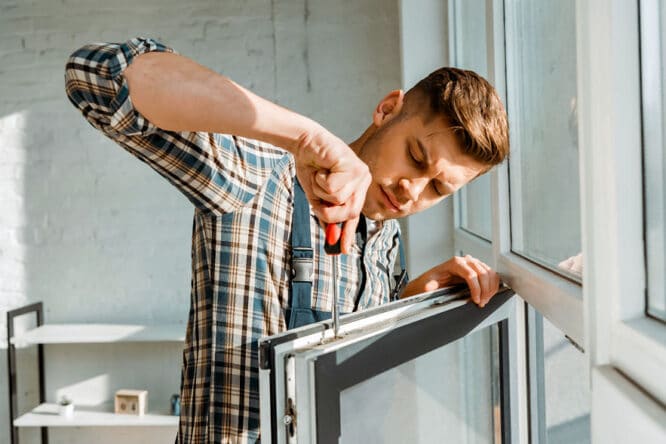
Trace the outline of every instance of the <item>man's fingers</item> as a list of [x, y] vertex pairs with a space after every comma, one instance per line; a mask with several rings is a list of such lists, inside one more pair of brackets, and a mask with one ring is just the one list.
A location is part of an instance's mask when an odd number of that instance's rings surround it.
[[[319, 219], [325, 223], [336, 223], [345, 222], [359, 217], [363, 207], [367, 190], [371, 179], [362, 174], [356, 175], [345, 173], [325, 171], [312, 171], [308, 178], [309, 189], [304, 189], [313, 210]], [[351, 223], [350, 229], [355, 228], [358, 221]], [[361, 169], [361, 173], [366, 172], [365, 168]], [[349, 242], [354, 242], [352, 235]]]
[[480, 289], [479, 306], [482, 307], [487, 303], [490, 298], [492, 294], [490, 293], [491, 287], [491, 278], [488, 271], [481, 262], [474, 260], [468, 260], [468, 264], [476, 271]]
[[360, 209], [357, 210], [349, 203], [341, 205], [331, 205], [327, 202], [319, 201], [311, 204], [312, 209], [316, 216], [324, 223], [338, 223], [345, 222], [351, 219], [358, 218], [360, 215]]
[[366, 188], [361, 188], [354, 191], [343, 203], [336, 205], [332, 205], [328, 202], [320, 200], [316, 200], [312, 204], [312, 209], [319, 218], [328, 223], [333, 223], [344, 222], [351, 219], [358, 218], [361, 214], [365, 200], [365, 194]]
[[[313, 194], [319, 199], [332, 205], [341, 205], [349, 201], [356, 190], [360, 188], [356, 182], [350, 178], [338, 186], [338, 185], [329, 179], [335, 174], [327, 174], [322, 171], [316, 173], [312, 185]], [[336, 176], [343, 176], [339, 174]]]
[[313, 130], [300, 140], [300, 144], [294, 152], [297, 175], [314, 213], [323, 224], [332, 223], [350, 222], [343, 232], [343, 249], [350, 247], [353, 242], [355, 229], [365, 201], [366, 193], [372, 179], [369, 168], [353, 151], [347, 144], [323, 128], [316, 125]]
[[321, 188], [324, 193], [336, 195], [345, 192], [349, 193], [348, 188], [354, 189], [356, 185], [361, 186], [364, 184], [369, 185], [371, 177], [367, 171], [367, 168], [359, 168], [358, 170], [338, 171], [319, 170], [316, 174], [315, 178], [317, 185]]
[[496, 272], [491, 269], [487, 264], [469, 255], [464, 257], [468, 264], [477, 271], [477, 273], [481, 290], [480, 303], [480, 307], [484, 307], [499, 289], [499, 277]]
[[357, 226], [358, 226], [359, 218], [348, 219], [344, 224], [341, 236], [341, 248], [343, 254], [349, 254], [354, 243], [355, 239], [355, 235]]
[[480, 304], [481, 290], [478, 278], [478, 272], [472, 267], [471, 267], [467, 260], [463, 258], [455, 258], [458, 259], [455, 261], [457, 269], [455, 273], [460, 277], [465, 280], [470, 290], [471, 299], [475, 304]]

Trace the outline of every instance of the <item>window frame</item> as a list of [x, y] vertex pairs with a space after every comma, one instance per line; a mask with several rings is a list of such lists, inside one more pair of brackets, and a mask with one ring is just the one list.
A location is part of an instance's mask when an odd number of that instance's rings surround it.
[[[460, 216], [463, 204], [459, 196], [454, 197], [454, 249], [475, 255], [497, 270], [518, 295], [583, 348], [590, 363], [590, 381], [594, 388], [591, 401], [592, 439], [604, 442], [603, 438], [629, 430], [640, 435], [663, 438], [664, 408], [666, 401], [666, 385], [660, 383], [666, 363], [666, 325], [647, 315], [644, 209], [643, 199], [627, 199], [626, 196], [643, 196], [643, 150], [626, 150], [627, 146], [642, 147], [641, 94], [641, 80], [639, 46], [639, 1], [611, 0], [576, 2], [577, 95], [579, 118], [579, 156], [582, 248], [585, 258], [582, 286], [511, 251], [508, 166], [503, 164], [491, 172], [493, 230], [491, 243], [485, 241], [461, 227]], [[504, 0], [487, 0], [488, 24], [494, 30], [488, 35], [489, 79], [506, 99], [506, 79], [504, 46]], [[610, 399], [625, 403], [639, 423], [647, 425], [642, 430], [626, 421], [614, 421]], [[452, 60], [456, 61], [455, 22], [450, 27]], [[528, 369], [523, 349], [517, 360]], [[642, 0], [643, 5], [655, 4], [655, 0]], [[453, 4], [450, 22], [456, 18]], [[616, 88], [618, 84], [630, 85], [628, 88]], [[601, 190], [605, 199], [597, 199]], [[522, 329], [523, 337], [530, 333]]]
[[[510, 232], [508, 208], [502, 208], [501, 195], [506, 192], [504, 199], [508, 202], [508, 170], [505, 164], [494, 168], [490, 173], [492, 232], [489, 241], [469, 231], [461, 226], [462, 203], [460, 193], [454, 194], [454, 227], [453, 234], [454, 248], [457, 253], [471, 254], [498, 271], [509, 285], [517, 285], [523, 292], [526, 286], [521, 282], [516, 282], [506, 272], [507, 260], [503, 251], [510, 250]], [[510, 342], [513, 346], [509, 357], [513, 397], [510, 401], [512, 416], [512, 443], [530, 443], [530, 418], [535, 417], [530, 411], [530, 394], [528, 388], [532, 377], [529, 373], [527, 343], [527, 310], [520, 291], [513, 287], [516, 292], [516, 297], [519, 302], [515, 304], [514, 317], [516, 328], [511, 329]], [[486, 77], [495, 87], [504, 103], [506, 103], [506, 80], [504, 43], [505, 39], [504, 16], [504, 0], [486, 0], [487, 69]], [[465, 0], [449, 0], [449, 52], [452, 65], [456, 65], [460, 50], [457, 40], [457, 27], [456, 22], [460, 17], [456, 7], [457, 3]]]
[[[545, 400], [544, 387], [543, 364], [538, 362], [538, 346], [535, 342], [537, 328], [535, 310], [545, 317], [578, 345], [585, 344], [583, 292], [581, 284], [531, 261], [511, 250], [511, 226], [508, 161], [491, 170], [491, 199], [492, 233], [490, 242], [462, 227], [463, 201], [459, 193], [454, 198], [454, 243], [456, 251], [468, 253], [482, 260], [498, 271], [505, 280], [525, 302], [516, 305], [520, 325], [514, 338], [516, 354], [512, 361], [516, 367], [513, 371], [520, 385], [515, 408], [520, 411], [516, 440], [521, 443], [538, 442], [546, 436], [544, 404]], [[507, 83], [505, 41], [507, 34], [505, 23], [504, 0], [486, 0], [486, 11], [488, 72], [486, 76], [495, 87], [503, 101], [507, 105]], [[456, 12], [457, 0], [451, 0], [449, 4], [450, 10], [450, 43], [449, 50], [453, 64], [457, 63], [460, 50], [456, 37], [457, 26], [455, 22], [460, 17]]]
[[[261, 339], [259, 349], [262, 439], [268, 442], [337, 442], [341, 432], [340, 395], [343, 390], [456, 341], [486, 328], [497, 326], [498, 337], [493, 338], [500, 346], [497, 365], [493, 359], [493, 371], [498, 371], [498, 386], [493, 388], [492, 402], [494, 407], [500, 406], [500, 416], [491, 418], [495, 431], [493, 442], [513, 443], [516, 418], [512, 404], [518, 387], [513, 384], [510, 361], [504, 361], [503, 356], [513, 356], [513, 338], [517, 323], [514, 316], [517, 299], [511, 289], [505, 288], [490, 303], [487, 310], [479, 310], [469, 299], [469, 290], [463, 286], [446, 288], [344, 316], [340, 320], [340, 337], [334, 338], [331, 321], [322, 321]], [[496, 434], [496, 420], [501, 424], [501, 437]], [[446, 330], [440, 325], [450, 325]]]
[[[584, 344], [582, 288], [580, 284], [573, 282], [564, 276], [544, 267], [538, 265], [521, 255], [512, 251], [511, 240], [511, 207], [509, 177], [509, 166], [506, 161], [496, 169], [496, 185], [494, 201], [497, 206], [494, 252], [496, 257], [498, 270], [517, 293], [564, 333], [579, 344]], [[509, 99], [510, 91], [506, 86], [509, 80], [506, 73], [506, 64], [511, 63], [504, 47], [502, 57], [496, 59], [506, 63], [503, 67], [503, 77], [505, 103], [514, 102]], [[502, 36], [507, 39], [511, 37], [510, 27], [506, 27], [506, 31]], [[520, 127], [520, 122], [514, 118], [511, 123], [513, 128]], [[501, 19], [506, 20], [506, 12]], [[511, 116], [511, 109], [506, 110]]]
[[[580, 285], [555, 272], [536, 264], [511, 250], [511, 226], [508, 164], [505, 162], [492, 170], [491, 177], [491, 212], [493, 220], [493, 231], [490, 243], [460, 226], [463, 203], [459, 192], [454, 198], [454, 213], [455, 217], [454, 244], [456, 251], [463, 251], [480, 259], [498, 271], [506, 282], [525, 300], [567, 335], [579, 344], [584, 344], [583, 312], [582, 289]], [[496, 87], [505, 104], [507, 103], [506, 54], [504, 44], [508, 31], [505, 26], [504, 0], [486, 0], [486, 24], [489, 28], [487, 34], [488, 79]], [[457, 63], [461, 50], [456, 33], [458, 27], [456, 23], [460, 16], [456, 8], [457, 0], [450, 0], [449, 5], [449, 20], [450, 40], [449, 50], [453, 64]], [[517, 125], [514, 119], [512, 126]]]
[[[644, 202], [652, 202], [644, 207], [645, 227], [647, 288], [646, 297], [646, 311], [656, 319], [666, 323], [666, 309], [658, 309], [660, 313], [650, 313], [650, 298], [657, 298], [663, 307], [666, 303], [666, 281], [663, 276], [666, 261], [664, 247], [666, 243], [664, 230], [650, 230], [652, 218], [659, 219], [664, 224], [665, 201], [664, 200], [666, 171], [664, 167], [665, 149], [665, 138], [663, 125], [665, 112], [664, 97], [663, 71], [666, 60], [662, 60], [664, 42], [660, 30], [661, 15], [659, 9], [659, 2], [643, 0], [639, 5], [641, 64], [645, 66], [658, 66], [662, 68], [656, 73], [646, 69], [641, 69], [641, 96], [643, 127]], [[650, 190], [649, 176], [659, 176], [658, 191]], [[658, 252], [650, 251], [648, 245], [656, 245]], [[649, 100], [655, 96], [657, 100]]]
[[[464, 252], [478, 258], [492, 267], [496, 269], [496, 263], [492, 248], [492, 240], [495, 233], [491, 233], [491, 239], [487, 240], [480, 236], [462, 227], [462, 218], [463, 204], [462, 190], [453, 196], [454, 216], [454, 250]], [[457, 34], [461, 18], [460, 9], [458, 5], [461, 0], [448, 0], [449, 16], [448, 27], [449, 53], [452, 66], [458, 66], [460, 57], [462, 51]], [[493, 72], [494, 62], [493, 43], [495, 39], [495, 30], [496, 30], [493, 4], [494, 0], [486, 0], [486, 25], [487, 29], [486, 33], [487, 59], [488, 72], [487, 77], [493, 84], [496, 77]], [[491, 215], [493, 213], [491, 193]], [[491, 188], [494, 181], [491, 177]], [[495, 218], [493, 214], [493, 226]], [[499, 92], [499, 87], [495, 85]]]
[[[579, 98], [579, 139], [585, 149], [581, 150], [583, 229], [583, 246], [587, 265], [584, 270], [587, 349], [589, 353], [593, 391], [592, 408], [592, 439], [601, 442], [608, 437], [625, 436], [629, 433], [663, 440], [663, 425], [666, 421], [666, 387], [663, 383], [663, 369], [666, 365], [666, 326], [646, 315], [646, 274], [643, 199], [626, 196], [643, 196], [642, 112], [641, 77], [639, 3], [622, 0], [591, 0], [586, 2], [577, 2], [578, 34], [577, 38]], [[618, 421], [611, 405], [622, 401], [624, 411], [631, 412], [631, 420]], [[605, 199], [595, 199], [602, 189]], [[630, 85], [624, 89], [616, 85]]]

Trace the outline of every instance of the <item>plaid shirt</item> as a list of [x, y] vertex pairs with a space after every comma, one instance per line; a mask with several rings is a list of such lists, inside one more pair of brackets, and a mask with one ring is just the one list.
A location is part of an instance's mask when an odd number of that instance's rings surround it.
[[[282, 149], [259, 141], [228, 135], [197, 132], [173, 132], [159, 129], [134, 109], [123, 72], [136, 56], [146, 51], [174, 51], [151, 39], [135, 39], [123, 44], [97, 44], [85, 46], [72, 54], [66, 66], [66, 90], [69, 98], [91, 124], [160, 174], [184, 194], [194, 206], [191, 301], [183, 359], [181, 390], [181, 414], [177, 441], [186, 443], [257, 442], [259, 437], [258, 338], [286, 330], [285, 310], [289, 307], [290, 265], [290, 245], [293, 204], [295, 167], [292, 155]], [[394, 266], [398, 252], [396, 237], [398, 226], [397, 221], [386, 221], [367, 241], [363, 250], [357, 247], [352, 254], [340, 256], [339, 305], [340, 312], [350, 312], [388, 302]], [[330, 312], [333, 289], [331, 259], [323, 252], [324, 234], [315, 217], [310, 216], [314, 257], [313, 308]]]

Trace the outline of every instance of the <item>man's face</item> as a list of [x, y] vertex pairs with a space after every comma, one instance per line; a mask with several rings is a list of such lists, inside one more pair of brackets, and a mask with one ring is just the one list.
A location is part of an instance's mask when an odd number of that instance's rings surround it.
[[488, 168], [487, 166], [462, 153], [460, 145], [448, 123], [443, 117], [433, 117], [427, 120], [420, 113], [403, 116], [391, 115], [383, 120], [375, 118], [375, 129], [357, 150], [357, 154], [369, 167], [373, 180], [367, 192], [363, 214], [374, 220], [383, 220], [403, 217], [429, 208], [453, 193]]

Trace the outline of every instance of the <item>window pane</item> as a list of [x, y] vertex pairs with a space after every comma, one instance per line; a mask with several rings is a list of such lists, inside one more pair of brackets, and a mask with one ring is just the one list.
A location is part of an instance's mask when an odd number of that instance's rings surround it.
[[475, 71], [483, 76], [487, 76], [487, 60], [486, 11], [486, 0], [457, 0], [454, 5], [455, 13], [455, 66], [465, 69], [469, 69]]
[[445, 442], [458, 443], [492, 444], [501, 440], [501, 430], [497, 389], [499, 385], [499, 361], [499, 355], [492, 352], [491, 342], [499, 327], [495, 325], [467, 336], [346, 389], [340, 392], [341, 432], [340, 443], [381, 443], [390, 444], [443, 442], [441, 437], [446, 437]]
[[641, 42], [642, 58], [643, 106], [645, 185], [645, 202], [647, 265], [648, 289], [648, 314], [666, 321], [666, 281], [665, 264], [666, 238], [665, 234], [666, 188], [666, 140], [663, 135], [666, 122], [666, 114], [664, 110], [666, 106], [666, 71], [663, 66], [666, 59], [666, 6], [661, 2], [654, 1], [641, 3]]
[[590, 398], [588, 361], [585, 355], [576, 348], [565, 338], [564, 334], [545, 318], [535, 312], [535, 331], [534, 340], [539, 341], [536, 345], [536, 388], [541, 392], [533, 395], [531, 399], [536, 400], [536, 405], [532, 407], [531, 415], [539, 415], [538, 423], [533, 421], [532, 425], [540, 430], [532, 432], [538, 436], [536, 441], [551, 444], [586, 444], [590, 442]]
[[461, 189], [461, 227], [487, 240], [491, 241], [492, 225], [491, 227], [492, 220], [490, 194], [491, 189], [490, 176], [487, 174], [478, 178]]
[[506, 42], [508, 111], [511, 130], [512, 150], [509, 163], [511, 200], [512, 250], [536, 262], [579, 280], [581, 276], [571, 264], [580, 264], [580, 258], [574, 259], [581, 251], [576, 98], [576, 55], [575, 0], [551, 2], [519, 1], [506, 1]]
[[[472, 70], [485, 77], [488, 77], [487, 66], [486, 5], [486, 0], [459, 0], [454, 3], [455, 25], [455, 67]], [[487, 240], [491, 240], [491, 215], [490, 182], [488, 175], [484, 175], [463, 188], [460, 197], [460, 223], [463, 228]]]

